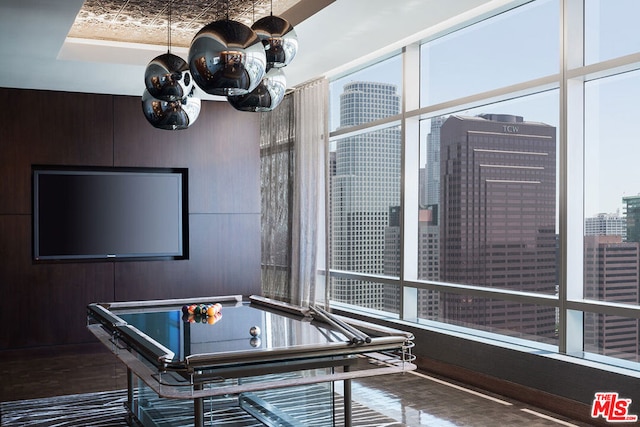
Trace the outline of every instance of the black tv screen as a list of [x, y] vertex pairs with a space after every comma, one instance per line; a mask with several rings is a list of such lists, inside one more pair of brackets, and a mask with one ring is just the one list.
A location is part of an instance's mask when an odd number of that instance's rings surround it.
[[33, 253], [35, 261], [54, 260], [102, 260], [165, 259], [183, 259], [188, 257], [188, 228], [187, 169], [131, 168], [69, 168], [33, 166]]

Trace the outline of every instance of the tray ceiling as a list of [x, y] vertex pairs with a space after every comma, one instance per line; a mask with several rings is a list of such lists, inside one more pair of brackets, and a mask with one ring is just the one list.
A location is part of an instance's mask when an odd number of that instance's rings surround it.
[[[171, 46], [188, 47], [196, 33], [209, 22], [226, 18], [228, 10], [228, 18], [250, 26], [257, 20], [270, 14], [279, 15], [299, 2], [300, 0], [216, 0], [211, 1], [197, 0], [174, 1], [160, 0], [86, 0], [76, 18], [67, 37], [75, 38], [168, 46], [169, 39]], [[171, 22], [171, 32], [168, 27], [169, 17]]]

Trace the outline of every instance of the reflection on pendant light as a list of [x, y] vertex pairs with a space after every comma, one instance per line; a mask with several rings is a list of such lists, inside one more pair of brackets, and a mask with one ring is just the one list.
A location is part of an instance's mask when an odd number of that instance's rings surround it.
[[168, 9], [167, 42], [167, 53], [158, 56], [152, 60], [147, 66], [145, 72], [145, 84], [146, 88], [153, 97], [161, 100], [172, 101], [179, 100], [187, 96], [191, 91], [193, 84], [187, 63], [180, 57], [170, 53], [171, 43], [171, 4], [173, 0], [169, 0]]
[[288, 21], [283, 18], [273, 15], [273, 7], [271, 1], [271, 14], [256, 21], [251, 27], [256, 33], [263, 43], [266, 55], [268, 68], [274, 67], [279, 68], [288, 65], [293, 59], [297, 53], [298, 45], [297, 35], [294, 28]]
[[[289, 53], [292, 44], [288, 42], [283, 42], [281, 35], [287, 33], [291, 34], [293, 29], [288, 22], [281, 18], [270, 16], [256, 22], [252, 28], [256, 29], [256, 33], [262, 40], [267, 60], [267, 72], [257, 87], [248, 94], [232, 96], [227, 97], [228, 102], [237, 110], [251, 112], [266, 112], [271, 111], [277, 107], [284, 97], [286, 90], [286, 78], [282, 68], [288, 64], [295, 54], [285, 55], [282, 48], [286, 46]], [[297, 50], [297, 38], [295, 44]]]
[[265, 75], [258, 86], [248, 94], [236, 96], [228, 96], [227, 100], [234, 108], [240, 111], [253, 112], [266, 112], [271, 111], [279, 105], [285, 95], [286, 89], [286, 78], [282, 68], [271, 68]]
[[169, 3], [167, 53], [153, 59], [147, 66], [145, 73], [145, 89], [142, 98], [142, 108], [146, 119], [156, 128], [167, 130], [180, 130], [188, 128], [195, 122], [200, 112], [201, 102], [199, 98], [194, 97], [195, 86], [187, 63], [181, 58], [170, 53], [171, 43], [171, 6], [172, 0]]
[[181, 100], [171, 101], [160, 100], [150, 95], [149, 91], [145, 89], [142, 98], [142, 107], [144, 115], [151, 125], [159, 129], [168, 130], [181, 130], [186, 129], [194, 123], [198, 117], [201, 107], [201, 99], [191, 96], [187, 96]]
[[147, 66], [145, 72], [145, 84], [146, 88], [152, 96], [158, 99], [169, 101], [181, 100], [191, 91], [193, 84], [187, 63], [181, 58], [170, 53], [165, 53], [153, 59]]
[[227, 0], [227, 19], [212, 22], [201, 29], [195, 36], [190, 46], [188, 57], [188, 64], [196, 84], [208, 94], [225, 96], [230, 95], [242, 95], [251, 92], [260, 82], [266, 71], [266, 56], [262, 43], [254, 31], [249, 27], [239, 22], [228, 19], [229, 5]]

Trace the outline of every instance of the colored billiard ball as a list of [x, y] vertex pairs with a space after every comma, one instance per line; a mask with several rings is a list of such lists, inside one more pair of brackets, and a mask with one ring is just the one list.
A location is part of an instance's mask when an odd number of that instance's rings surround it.
[[249, 331], [251, 336], [256, 337], [260, 335], [260, 328], [257, 326], [252, 326]]
[[211, 305], [207, 308], [207, 315], [209, 316], [213, 316], [218, 313], [219, 313], [221, 309], [221, 305], [218, 303]]

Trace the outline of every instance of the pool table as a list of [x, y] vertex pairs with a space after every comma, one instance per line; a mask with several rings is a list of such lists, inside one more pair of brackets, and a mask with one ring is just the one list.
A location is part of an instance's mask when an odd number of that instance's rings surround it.
[[[352, 423], [351, 380], [355, 378], [401, 372], [415, 369], [411, 350], [413, 336], [409, 333], [333, 314], [320, 307], [300, 307], [264, 297], [231, 295], [201, 298], [103, 303], [88, 304], [87, 328], [126, 365], [128, 376], [128, 409], [131, 418], [144, 425], [161, 425], [153, 419], [177, 400], [187, 402], [193, 425], [200, 427], [215, 421], [206, 419], [204, 405], [215, 406], [218, 399], [234, 397], [234, 404], [266, 425], [314, 425], [295, 418], [285, 405], [279, 407], [262, 394], [272, 390], [290, 390], [321, 385], [328, 388], [326, 403], [318, 406], [332, 408], [331, 423], [322, 420], [321, 425], [336, 424], [334, 401], [336, 393], [332, 386], [340, 381], [344, 401], [342, 418], [346, 427]], [[156, 400], [151, 411], [148, 406], [151, 400]]]

